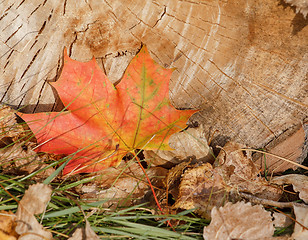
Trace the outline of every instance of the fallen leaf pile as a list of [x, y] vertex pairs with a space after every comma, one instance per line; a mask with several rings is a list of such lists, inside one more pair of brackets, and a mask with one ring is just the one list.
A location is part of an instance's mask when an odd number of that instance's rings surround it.
[[[19, 203], [18, 208], [16, 214], [9, 213], [4, 211], [0, 212], [0, 240], [52, 240], [53, 238], [52, 233], [46, 229], [39, 223], [35, 217], [36, 214], [39, 214], [44, 212], [49, 201], [51, 196], [52, 190], [48, 185], [42, 184], [36, 184], [30, 186], [28, 190], [26, 190], [25, 194]], [[98, 240], [98, 237], [91, 228], [88, 222], [86, 221], [85, 229], [77, 228], [73, 234], [68, 240]]]
[[23, 235], [17, 239], [22, 240], [39, 240], [43, 238], [51, 239], [52, 237], [51, 232], [46, 231], [41, 224], [40, 225], [33, 214], [38, 214], [42, 213], [45, 209], [47, 204], [50, 200], [50, 196], [52, 191], [50, 187], [46, 185], [42, 184], [37, 184], [29, 187], [22, 199], [19, 203], [18, 208], [16, 214], [16, 219], [17, 225], [15, 229], [18, 235]]
[[[205, 136], [202, 126], [184, 129], [189, 118], [196, 110], [176, 110], [168, 100], [169, 80], [172, 70], [162, 68], [152, 60], [145, 46], [129, 65], [120, 83], [115, 86], [110, 82], [94, 60], [86, 63], [81, 63], [64, 56], [64, 66], [60, 79], [53, 84], [66, 108], [60, 112], [28, 114], [16, 113], [25, 120], [37, 139], [37, 144], [29, 140], [30, 131], [25, 124], [17, 124], [15, 111], [4, 105], [0, 107], [0, 162], [4, 173], [13, 173], [17, 176], [20, 172], [28, 174], [48, 166], [47, 162], [69, 155], [71, 159], [64, 169], [64, 175], [58, 177], [57, 181], [69, 179], [68, 173], [73, 173], [75, 178], [82, 179], [83, 175], [77, 173], [91, 173], [91, 181], [71, 188], [82, 201], [89, 202], [105, 199], [101, 206], [111, 211], [119, 208], [147, 202], [149, 207], [156, 208], [149, 185], [153, 186], [164, 214], [176, 214], [186, 210], [191, 210], [199, 216], [211, 221], [210, 225], [204, 227], [203, 239], [290, 239], [301, 240], [308, 239], [308, 206], [308, 177], [301, 174], [292, 174], [280, 176], [266, 176], [263, 169], [254, 162], [251, 151], [245, 146], [231, 141], [222, 146], [218, 155], [214, 156]], [[36, 215], [45, 211], [51, 198], [52, 188], [43, 184], [36, 184], [29, 187], [22, 199], [18, 203], [17, 213], [0, 211], [0, 240], [30, 240], [53, 239], [53, 234], [37, 221]], [[78, 228], [68, 240], [99, 240], [89, 223], [85, 218], [85, 228]], [[295, 221], [294, 232], [289, 236], [273, 237], [275, 227], [289, 227]], [[274, 213], [272, 207], [293, 209], [293, 215]], [[51, 175], [56, 169], [50, 168], [40, 173], [38, 180], [42, 181]], [[145, 167], [142, 170], [135, 160], [137, 154]], [[281, 174], [280, 169], [276, 168], [272, 173]], [[170, 220], [174, 226], [182, 222]], [[144, 170], [150, 180], [150, 184], [146, 179]], [[299, 137], [304, 137], [308, 134], [303, 132]], [[285, 200], [292, 195], [292, 201]]]
[[[235, 204], [228, 203], [223, 207], [218, 208], [214, 207], [211, 214], [212, 218], [210, 225], [204, 228], [203, 236], [205, 240], [214, 240], [227, 239], [225, 240], [238, 239], [253, 240], [257, 239], [272, 240], [289, 240], [293, 239], [298, 240], [305, 240], [308, 236], [308, 230], [299, 225], [300, 223], [307, 227], [308, 221], [308, 210], [307, 206], [300, 204], [294, 204], [294, 210], [297, 222], [295, 226], [294, 232], [291, 236], [272, 237], [274, 233], [274, 225], [278, 227], [282, 226], [277, 224], [276, 217], [271, 216], [270, 212], [264, 210], [264, 208], [260, 205], [255, 205], [253, 206], [249, 203], [239, 202]], [[284, 224], [281, 221], [280, 224]]]
[[[25, 128], [26, 126], [17, 123], [16, 115], [14, 115], [18, 112], [5, 105], [0, 104], [0, 163], [3, 169], [3, 173], [10, 173], [14, 172], [21, 173], [31, 173], [38, 170], [42, 169], [48, 165], [43, 161], [49, 160], [51, 156], [43, 155], [45, 154], [37, 155], [33, 148], [35, 147], [35, 143], [30, 141], [24, 141], [27, 137], [27, 131]], [[35, 176], [37, 177], [41, 177], [50, 175], [54, 170], [51, 167], [42, 172]]]
[[212, 211], [212, 220], [209, 226], [204, 228], [204, 232], [203, 236], [205, 240], [222, 239], [264, 239], [270, 237], [274, 234], [274, 227], [272, 222], [272, 218], [270, 212], [264, 210], [262, 206], [258, 205], [253, 206], [249, 203], [245, 204], [244, 202], [239, 202], [235, 204], [228, 203], [223, 207], [218, 208], [214, 207]]
[[205, 218], [210, 218], [211, 209], [215, 206], [221, 206], [228, 201], [240, 199], [239, 192], [250, 193], [255, 196], [277, 201], [281, 197], [282, 191], [279, 187], [271, 185], [268, 181], [261, 177], [258, 170], [252, 161], [249, 152], [241, 151], [242, 145], [232, 142], [228, 142], [217, 157], [216, 161], [217, 163], [215, 167], [208, 163], [197, 165], [187, 169], [182, 176], [179, 188], [179, 196], [174, 207], [184, 209], [188, 209], [197, 208], [197, 212]]
[[[77, 190], [83, 200], [88, 202], [97, 201], [97, 199], [103, 199], [107, 201], [101, 206], [116, 210], [117, 207], [130, 206], [136, 203], [135, 199], [142, 199], [145, 194], [149, 191], [149, 185], [140, 166], [135, 161], [130, 161], [126, 164], [123, 160], [118, 167], [101, 170], [99, 177], [89, 183], [82, 186]], [[167, 169], [160, 167], [151, 167], [147, 172], [152, 184], [158, 187], [162, 187], [163, 183], [162, 182], [168, 171]]]

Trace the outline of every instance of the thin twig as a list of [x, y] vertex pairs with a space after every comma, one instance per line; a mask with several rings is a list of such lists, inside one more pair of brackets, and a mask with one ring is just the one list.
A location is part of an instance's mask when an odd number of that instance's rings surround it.
[[239, 195], [244, 198], [249, 200], [251, 202], [258, 204], [267, 205], [276, 207], [281, 208], [293, 208], [293, 203], [291, 202], [279, 202], [271, 200], [260, 198], [250, 194], [240, 192]]
[[308, 167], [307, 167], [296, 162], [294, 162], [290, 160], [279, 156], [274, 154], [258, 150], [254, 149], [253, 149], [241, 148], [243, 149], [239, 149], [239, 151], [250, 151], [266, 154], [270, 156], [275, 157], [284, 161], [288, 162], [297, 166], [306, 170], [308, 170]]
[[[136, 154], [133, 151], [132, 153], [134, 156], [145, 175], [145, 177], [146, 177], [149, 184], [154, 197], [156, 203], [159, 209], [162, 213], [164, 213], [159, 203], [153, 187], [152, 185], [149, 177], [145, 170]], [[168, 219], [167, 221], [168, 225], [172, 228], [173, 231], [175, 231], [170, 221]]]
[[284, 215], [289, 218], [293, 221], [298, 224], [304, 229], [305, 229], [307, 232], [308, 228], [296, 220], [296, 219], [289, 215], [283, 212], [278, 209], [274, 208], [272, 208], [273, 210], [278, 212]]

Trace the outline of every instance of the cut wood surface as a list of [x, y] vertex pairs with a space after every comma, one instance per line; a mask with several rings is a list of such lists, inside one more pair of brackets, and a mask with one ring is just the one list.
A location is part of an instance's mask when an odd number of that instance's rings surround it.
[[0, 85], [0, 101], [18, 107], [26, 106], [23, 112], [60, 110], [61, 104], [48, 82], [57, 80], [61, 71], [63, 60], [63, 51], [66, 46], [70, 58], [82, 61], [88, 61], [94, 56], [109, 78], [115, 82], [120, 79], [129, 62], [138, 51], [142, 44], [146, 44], [153, 58], [161, 65], [176, 69], [173, 73], [170, 85], [170, 97], [175, 107], [201, 109], [200, 113], [192, 117], [191, 122], [196, 121], [203, 125], [207, 135], [220, 142], [230, 139], [255, 147], [262, 147], [288, 129], [302, 123], [308, 115], [308, 34], [307, 19], [292, 6], [281, 1], [255, 0], [216, 0], [202, 1], [158, 0], [154, 1], [146, 0], [103, 0], [76, 1], [70, 0], [5, 0], [0, 2]]

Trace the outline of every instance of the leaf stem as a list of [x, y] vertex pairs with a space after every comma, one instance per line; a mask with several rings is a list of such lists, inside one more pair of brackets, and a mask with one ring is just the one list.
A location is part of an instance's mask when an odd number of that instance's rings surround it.
[[[161, 212], [163, 213], [163, 211], [159, 203], [153, 187], [153, 185], [152, 185], [149, 177], [141, 163], [139, 157], [138, 159], [137, 153], [136, 155], [133, 151], [132, 153], [134, 157], [137, 161], [139, 165], [144, 173], [147, 180], [149, 184], [155, 200], [156, 204]], [[174, 231], [175, 231], [170, 221], [168, 220], [166, 220], [168, 224], [172, 229]]]

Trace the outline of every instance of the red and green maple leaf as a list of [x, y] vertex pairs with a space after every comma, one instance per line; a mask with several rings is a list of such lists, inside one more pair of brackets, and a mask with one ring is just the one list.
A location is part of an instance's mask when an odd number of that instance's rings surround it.
[[72, 158], [64, 169], [64, 174], [72, 172], [94, 172], [112, 166], [117, 166], [126, 154], [136, 149], [153, 150], [157, 149], [166, 150], [170, 149], [168, 142], [170, 135], [184, 128], [189, 117], [196, 111], [192, 110], [181, 111], [174, 108], [169, 102], [169, 80], [173, 70], [163, 68], [153, 61], [145, 47], [143, 47], [128, 66], [120, 83], [114, 86], [99, 67], [94, 58], [88, 62], [84, 63], [73, 60], [64, 53], [64, 66], [60, 78], [52, 85], [57, 91], [67, 111], [30, 114], [20, 114], [35, 135], [39, 146], [36, 151], [60, 154], [72, 154]]

